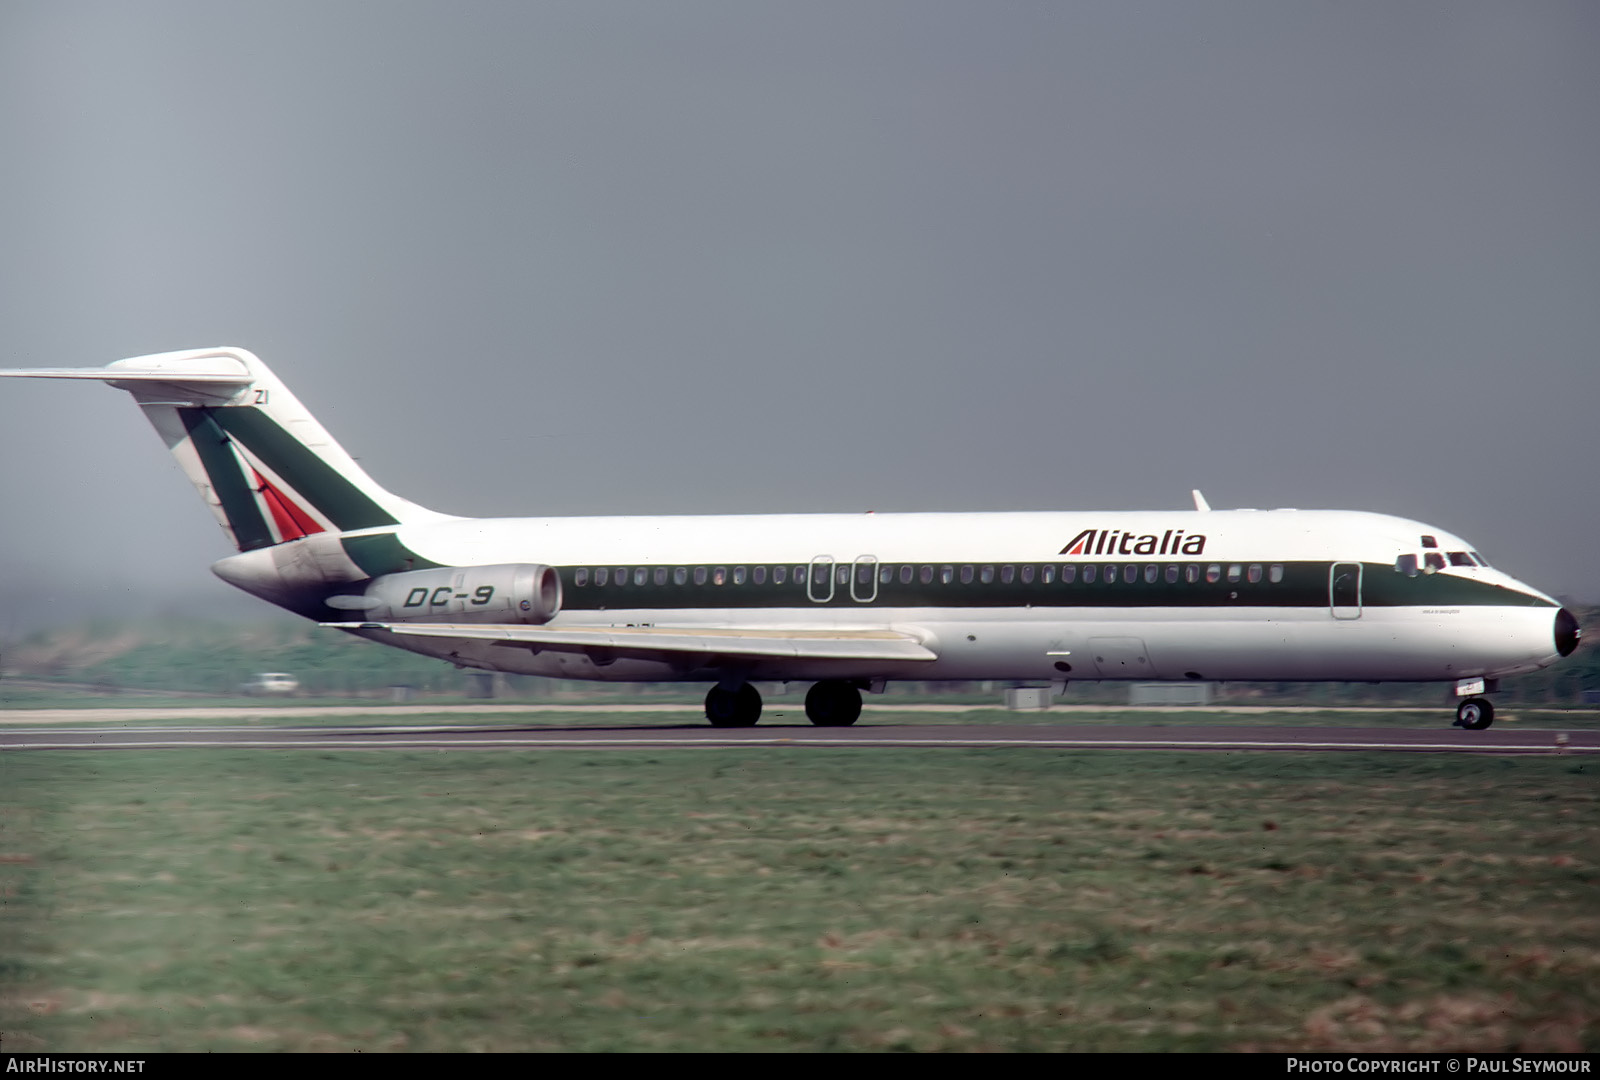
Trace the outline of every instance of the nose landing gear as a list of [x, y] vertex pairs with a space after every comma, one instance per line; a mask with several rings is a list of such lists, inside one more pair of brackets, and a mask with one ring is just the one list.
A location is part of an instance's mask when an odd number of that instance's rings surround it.
[[1483, 730], [1489, 728], [1493, 722], [1494, 716], [1493, 706], [1487, 698], [1479, 697], [1471, 697], [1464, 700], [1458, 705], [1455, 726], [1470, 730]]

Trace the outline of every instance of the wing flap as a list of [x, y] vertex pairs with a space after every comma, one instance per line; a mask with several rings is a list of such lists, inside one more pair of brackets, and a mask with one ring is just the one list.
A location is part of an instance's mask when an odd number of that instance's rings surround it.
[[483, 641], [511, 645], [537, 645], [555, 649], [577, 650], [599, 648], [635, 653], [769, 657], [824, 660], [933, 661], [938, 656], [909, 634], [888, 630], [777, 630], [664, 627], [553, 628], [542, 626], [478, 624], [350, 622], [320, 624], [326, 627], [350, 630], [382, 630], [399, 635]]

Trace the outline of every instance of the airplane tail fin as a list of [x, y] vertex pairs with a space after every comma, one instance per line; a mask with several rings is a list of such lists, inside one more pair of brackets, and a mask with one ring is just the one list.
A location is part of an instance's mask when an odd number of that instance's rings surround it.
[[374, 482], [260, 359], [242, 348], [211, 348], [134, 357], [93, 369], [51, 368], [0, 370], [0, 376], [100, 380], [132, 394], [240, 552], [264, 548], [320, 532], [341, 532], [445, 517], [393, 494]]

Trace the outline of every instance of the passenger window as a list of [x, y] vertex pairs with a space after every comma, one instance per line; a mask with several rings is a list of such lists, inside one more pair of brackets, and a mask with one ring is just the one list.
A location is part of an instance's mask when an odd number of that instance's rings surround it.
[[1123, 569], [1123, 581], [1130, 584], [1134, 583], [1138, 580], [1139, 574], [1139, 567], [1133, 564], [1126, 564]]
[[1055, 567], [1052, 565], [1047, 565], [1042, 568], [1040, 577], [1041, 583], [1046, 585], [1052, 584], [1055, 578]]
[[912, 582], [915, 571], [913, 565], [907, 564], [901, 567], [899, 573], [899, 580], [901, 584], [908, 585]]
[[920, 567], [919, 576], [919, 580], [921, 584], [926, 585], [932, 583], [934, 576], [934, 568], [930, 565], [924, 565]]
[[673, 570], [673, 581], [675, 585], [681, 586], [686, 584], [688, 579], [688, 571], [686, 567], [678, 567]]
[[1236, 583], [1240, 580], [1242, 569], [1241, 564], [1230, 564], [1227, 577], [1230, 583]]
[[941, 566], [940, 577], [941, 584], [951, 584], [954, 580], [955, 574], [954, 567], [950, 565]]
[[732, 581], [734, 585], [741, 585], [745, 583], [746, 577], [746, 567], [742, 566], [735, 566], [732, 571]]
[[892, 583], [895, 575], [893, 567], [886, 565], [880, 568], [879, 577], [880, 584], [886, 585]]
[[1222, 572], [1222, 567], [1218, 564], [1209, 564], [1207, 567], [1205, 577], [1207, 583], [1215, 584], [1221, 580]]
[[712, 572], [712, 584], [716, 586], [721, 586], [725, 584], [727, 579], [727, 571], [725, 567], [717, 566]]
[[617, 567], [614, 572], [614, 583], [619, 586], [625, 586], [628, 582], [628, 569], [624, 567]]
[[1263, 569], [1261, 564], [1250, 564], [1248, 568], [1247, 579], [1252, 584], [1259, 583], [1262, 578], [1262, 573]]
[[804, 565], [798, 565], [793, 568], [792, 580], [797, 586], [806, 580], [806, 569]]
[[785, 583], [787, 579], [787, 567], [782, 565], [773, 567], [772, 576], [774, 584], [781, 585]]
[[1415, 577], [1419, 574], [1417, 555], [1408, 553], [1398, 556], [1395, 565], [1396, 572], [1403, 573], [1409, 577]]
[[1186, 583], [1197, 583], [1200, 579], [1200, 567], [1195, 564], [1190, 564], [1185, 567], [1184, 576]]
[[1269, 570], [1269, 581], [1272, 583], [1279, 583], [1283, 580], [1284, 574], [1284, 568], [1282, 564], [1272, 564]]
[[602, 567], [595, 570], [595, 582], [597, 586], [603, 586], [607, 585], [609, 578], [609, 569]]
[[1097, 578], [1097, 567], [1091, 564], [1083, 567], [1083, 581], [1086, 583], [1094, 583]]
[[580, 587], [586, 586], [588, 581], [588, 568], [577, 568], [574, 572], [573, 580], [575, 586]]
[[1179, 578], [1179, 567], [1175, 565], [1168, 565], [1165, 571], [1165, 581], [1169, 584], [1174, 584], [1178, 582]]
[[1144, 569], [1143, 575], [1146, 583], [1155, 583], [1158, 579], [1160, 571], [1158, 566], [1154, 564], [1147, 564]]
[[1021, 569], [1021, 579], [1024, 584], [1032, 584], [1035, 574], [1035, 567], [1030, 564], [1024, 565]]
[[1077, 566], [1068, 564], [1070, 565], [1063, 565], [1060, 570], [1061, 580], [1065, 584], [1069, 584], [1075, 581], [1077, 574]]
[[702, 586], [706, 583], [708, 575], [708, 569], [704, 566], [696, 566], [693, 572], [693, 580], [695, 585]]
[[850, 568], [848, 564], [837, 564], [836, 580], [838, 585], [845, 586], [850, 583]]
[[1000, 576], [1002, 584], [1011, 584], [1015, 576], [1015, 567], [1012, 565], [1006, 565], [1001, 568]]
[[765, 583], [767, 575], [767, 570], [765, 566], [755, 566], [751, 572], [751, 578], [754, 584], [760, 585]]
[[974, 571], [972, 565], [962, 565], [960, 572], [960, 579], [962, 584], [970, 584], [973, 580]]
[[993, 584], [995, 575], [995, 568], [991, 565], [983, 565], [979, 572], [979, 579], [981, 584]]
[[815, 567], [814, 579], [813, 584], [818, 587], [819, 593], [821, 588], [829, 584], [830, 570], [828, 564], [820, 564]]
[[1112, 584], [1116, 582], [1117, 578], [1117, 567], [1113, 565], [1108, 565], [1104, 567], [1102, 581], [1107, 584]]

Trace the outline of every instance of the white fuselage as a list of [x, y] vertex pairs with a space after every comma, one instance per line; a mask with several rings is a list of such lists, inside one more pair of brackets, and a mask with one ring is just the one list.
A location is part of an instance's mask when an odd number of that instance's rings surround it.
[[[545, 629], [676, 628], [691, 632], [889, 630], [919, 641], [936, 658], [904, 661], [764, 657], [736, 663], [488, 642], [369, 637], [471, 666], [565, 678], [613, 680], [717, 679], [732, 668], [749, 680], [908, 679], [1439, 680], [1502, 676], [1537, 669], [1559, 658], [1553, 634], [1557, 602], [1483, 563], [1463, 540], [1418, 522], [1368, 512], [1284, 511], [808, 515], [444, 520], [343, 534], [345, 548], [374, 537], [405, 556], [404, 565], [362, 566], [366, 576], [424, 566], [463, 567], [532, 562], [556, 568], [561, 578], [561, 607]], [[219, 563], [219, 573], [246, 588], [244, 562], [262, 562], [258, 552]], [[1396, 569], [1404, 555], [1415, 559], [1417, 570]]]

